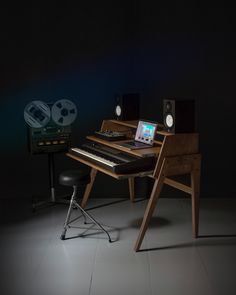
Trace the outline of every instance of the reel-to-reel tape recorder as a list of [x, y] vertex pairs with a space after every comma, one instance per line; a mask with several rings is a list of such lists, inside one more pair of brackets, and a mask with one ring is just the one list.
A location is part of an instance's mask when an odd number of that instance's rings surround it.
[[61, 99], [54, 103], [55, 104], [49, 103], [47, 104], [41, 101], [36, 100], [29, 103], [25, 108], [24, 112], [24, 116], [25, 120], [28, 125], [28, 145], [30, 153], [33, 154], [49, 153], [64, 152], [70, 148], [71, 144], [71, 125], [76, 118], [77, 114], [77, 110], [76, 106], [72, 101], [65, 99]]

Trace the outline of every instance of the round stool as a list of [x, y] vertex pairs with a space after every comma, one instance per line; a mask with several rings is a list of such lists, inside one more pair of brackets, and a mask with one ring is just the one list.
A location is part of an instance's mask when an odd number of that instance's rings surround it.
[[78, 187], [83, 187], [90, 183], [90, 174], [87, 172], [80, 170], [69, 170], [61, 173], [59, 177], [59, 183], [62, 185], [73, 187], [73, 193], [71, 197], [69, 208], [67, 214], [62, 233], [60, 239], [65, 240], [66, 233], [69, 226], [73, 221], [77, 220], [77, 218], [70, 221], [71, 214], [73, 208], [78, 208], [83, 216], [85, 221], [84, 223], [86, 224], [86, 216], [104, 232], [107, 234], [110, 243], [111, 239], [109, 233], [104, 229], [102, 225], [97, 222], [92, 216], [77, 203], [76, 198], [78, 191]]
[[59, 183], [66, 186], [72, 186], [70, 187], [77, 186], [84, 186], [90, 183], [90, 174], [85, 172], [81, 170], [69, 170], [61, 173], [59, 177]]

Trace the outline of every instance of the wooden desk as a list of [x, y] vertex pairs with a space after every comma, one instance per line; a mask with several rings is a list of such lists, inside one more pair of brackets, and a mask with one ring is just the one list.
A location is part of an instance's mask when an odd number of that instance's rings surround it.
[[[120, 150], [140, 157], [144, 157], [154, 153], [157, 157], [157, 161], [154, 170], [131, 174], [116, 174], [91, 162], [70, 153], [66, 155], [91, 167], [91, 182], [87, 186], [82, 201], [82, 206], [85, 207], [87, 202], [98, 170], [114, 178], [119, 179], [127, 178], [129, 183], [130, 200], [134, 202], [134, 178], [147, 176], [153, 178], [154, 182], [152, 190], [144, 215], [137, 239], [134, 248], [135, 252], [140, 249], [144, 236], [156, 205], [163, 185], [166, 184], [187, 193], [191, 195], [192, 209], [192, 225], [193, 237], [197, 238], [198, 234], [199, 214], [200, 175], [201, 163], [201, 156], [199, 152], [198, 133], [178, 134], [172, 134], [161, 130], [157, 130], [157, 135], [161, 138], [155, 141], [155, 147], [131, 151], [124, 147], [119, 146], [119, 142], [111, 142], [92, 136], [86, 137], [90, 140], [95, 141]], [[107, 129], [126, 133], [128, 138], [132, 138], [133, 134], [137, 127], [138, 121], [128, 121], [104, 120], [101, 127], [102, 132]], [[184, 174], [191, 174], [191, 185], [188, 186], [170, 177]]]

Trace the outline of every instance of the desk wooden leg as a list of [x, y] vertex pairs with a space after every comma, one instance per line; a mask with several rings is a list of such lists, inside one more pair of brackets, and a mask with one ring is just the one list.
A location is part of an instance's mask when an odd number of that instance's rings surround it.
[[161, 173], [160, 172], [158, 179], [155, 180], [150, 198], [144, 214], [143, 220], [140, 228], [138, 237], [135, 245], [134, 250], [137, 251], [139, 250], [142, 242], [149, 223], [158, 200], [164, 181], [165, 176]]
[[192, 204], [192, 227], [193, 237], [196, 238], [198, 237], [199, 221], [199, 207], [200, 187], [200, 159], [197, 159], [195, 162], [194, 169], [191, 173], [191, 182], [192, 192], [191, 196]]
[[86, 205], [92, 189], [94, 182], [97, 172], [97, 170], [93, 168], [92, 167], [90, 174], [91, 180], [90, 182], [86, 187], [83, 198], [81, 203], [81, 207], [84, 208], [85, 208]]
[[135, 178], [131, 177], [129, 178], [128, 179], [129, 186], [129, 190], [130, 198], [131, 202], [134, 202], [134, 179]]

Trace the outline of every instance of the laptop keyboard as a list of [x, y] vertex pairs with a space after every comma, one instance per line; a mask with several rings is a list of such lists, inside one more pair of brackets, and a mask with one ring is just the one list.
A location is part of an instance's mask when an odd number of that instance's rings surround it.
[[147, 145], [147, 144], [135, 141], [130, 141], [132, 142], [126, 142], [121, 144], [122, 146], [127, 147], [150, 147], [150, 145]]

